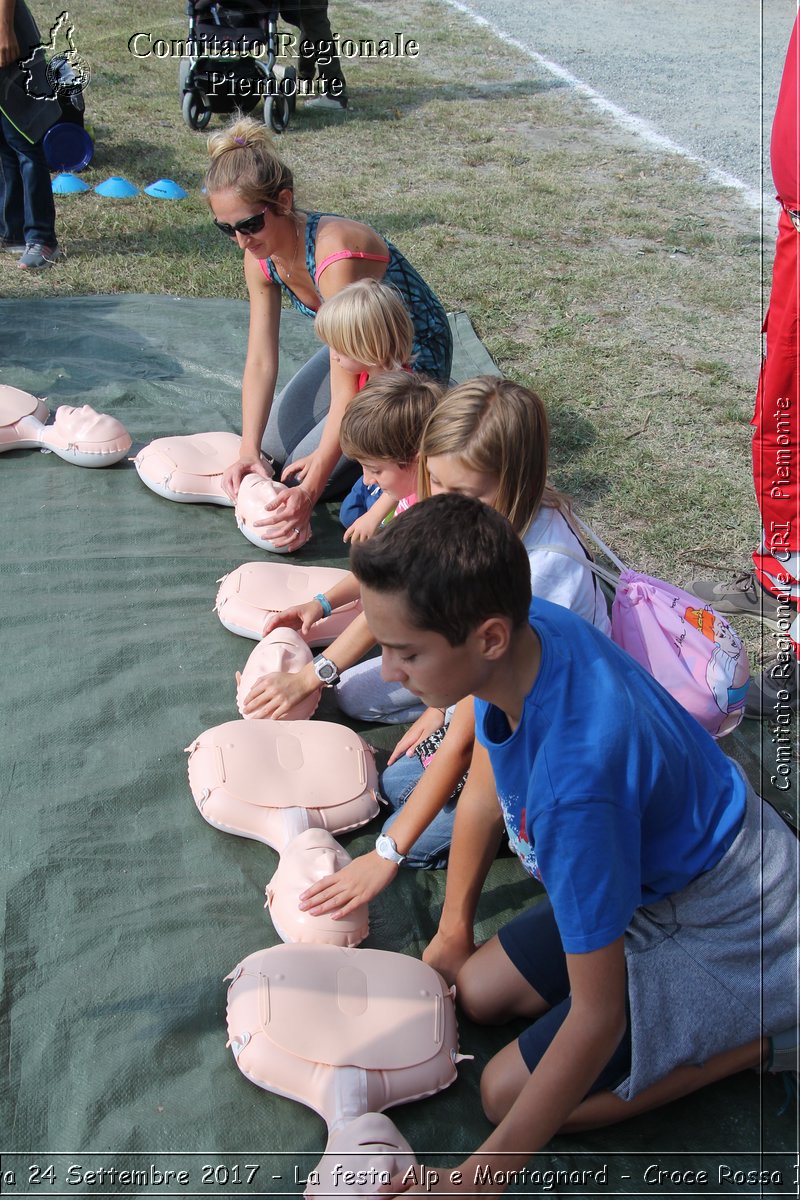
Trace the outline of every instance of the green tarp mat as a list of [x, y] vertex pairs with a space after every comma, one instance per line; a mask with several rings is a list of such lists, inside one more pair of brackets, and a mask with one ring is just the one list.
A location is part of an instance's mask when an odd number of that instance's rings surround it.
[[[169, 503], [145, 489], [129, 461], [106, 470], [84, 470], [34, 450], [2, 454], [2, 795], [3, 993], [2, 1193], [9, 1195], [141, 1194], [202, 1195], [296, 1194], [324, 1148], [325, 1125], [309, 1108], [260, 1090], [241, 1075], [226, 1044], [224, 976], [247, 954], [277, 942], [262, 897], [278, 858], [268, 847], [217, 832], [202, 820], [188, 791], [185, 748], [201, 731], [236, 717], [233, 680], [253, 645], [225, 631], [212, 610], [219, 576], [260, 553], [241, 537], [229, 509]], [[247, 322], [245, 303], [143, 296], [109, 296], [0, 303], [2, 381], [48, 397], [49, 405], [89, 403], [122, 419], [139, 445], [162, 435], [236, 428]], [[747, 1073], [624, 1127], [556, 1139], [532, 1164], [534, 1171], [588, 1172], [584, 1186], [528, 1179], [511, 1190], [533, 1194], [759, 1193], [735, 1172], [759, 1167], [781, 1172], [764, 1194], [795, 1192], [796, 1108], [784, 1112], [781, 1082]], [[461, 1020], [461, 1049], [475, 1058], [461, 1065], [457, 1083], [438, 1096], [390, 1111], [422, 1162], [443, 1171], [490, 1132], [478, 1099], [481, 1067], [515, 1031], [481, 1029]], [[394, 885], [372, 904], [369, 946], [418, 955], [435, 930], [445, 873], [401, 871]], [[481, 902], [479, 936], [486, 937], [531, 897], [531, 885], [514, 859], [499, 858]], [[314, 517], [314, 538], [297, 559], [344, 565], [345, 554], [334, 512], [322, 509]], [[283, 380], [317, 347], [310, 324], [286, 312], [282, 326]], [[492, 369], [491, 361], [463, 315], [454, 320], [457, 378]], [[342, 841], [354, 855], [372, 846], [378, 821]], [[384, 749], [397, 733], [383, 729], [362, 731]], [[693, 1189], [685, 1172], [707, 1171], [709, 1184]], [[326, 695], [319, 715], [336, 720], [334, 703]], [[108, 1172], [143, 1171], [133, 1184]], [[653, 1170], [682, 1173], [656, 1182]]]

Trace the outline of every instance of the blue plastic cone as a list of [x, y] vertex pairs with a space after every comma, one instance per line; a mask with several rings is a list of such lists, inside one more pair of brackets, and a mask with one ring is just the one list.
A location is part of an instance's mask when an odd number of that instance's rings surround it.
[[165, 199], [181, 199], [186, 198], [188, 193], [179, 185], [175, 181], [168, 179], [159, 179], [144, 188], [145, 193], [153, 197]]
[[52, 190], [54, 194], [62, 195], [80, 193], [90, 190], [89, 184], [79, 178], [75, 174], [67, 173], [61, 173], [52, 180]]
[[139, 193], [138, 187], [122, 177], [117, 176], [113, 176], [94, 187], [95, 192], [102, 196], [112, 198], [126, 198], [134, 196]]

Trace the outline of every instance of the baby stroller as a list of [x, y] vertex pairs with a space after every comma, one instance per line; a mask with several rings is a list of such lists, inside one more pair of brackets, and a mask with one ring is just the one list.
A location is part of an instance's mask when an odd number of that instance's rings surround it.
[[181, 59], [180, 76], [183, 118], [192, 130], [202, 130], [207, 126], [213, 113], [252, 112], [259, 104], [263, 104], [263, 119], [277, 134], [285, 131], [296, 105], [297, 73], [293, 66], [286, 68], [280, 80], [274, 72], [278, 46], [277, 27], [278, 6], [265, 0], [231, 0], [230, 5], [210, 0], [187, 0], [189, 57]]

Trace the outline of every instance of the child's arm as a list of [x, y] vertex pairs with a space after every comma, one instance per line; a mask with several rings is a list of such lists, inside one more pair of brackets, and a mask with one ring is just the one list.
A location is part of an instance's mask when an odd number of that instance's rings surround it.
[[433, 708], [428, 707], [399, 740], [388, 759], [387, 765], [391, 765], [403, 755], [410, 757], [417, 745], [426, 738], [444, 725], [447, 709]]
[[[323, 687], [310, 662], [297, 673], [273, 673], [265, 676], [256, 683], [244, 703], [244, 711], [248, 717], [282, 719], [296, 704]], [[324, 652], [341, 672], [358, 661], [376, 644], [362, 612], [355, 619]]]
[[607, 946], [586, 954], [566, 954], [572, 999], [569, 1013], [542, 1058], [491, 1135], [457, 1170], [463, 1175], [460, 1187], [454, 1187], [451, 1170], [439, 1170], [439, 1181], [432, 1188], [418, 1187], [402, 1194], [452, 1193], [462, 1189], [465, 1195], [500, 1195], [507, 1185], [489, 1181], [498, 1172], [521, 1170], [535, 1152], [543, 1148], [566, 1122], [610, 1058], [624, 1033], [626, 978], [622, 937]]
[[[474, 712], [471, 698], [467, 698], [457, 706], [445, 738], [391, 827], [391, 834], [400, 853], [407, 853], [419, 836], [446, 804], [456, 785], [468, 768], [474, 742]], [[338, 872], [317, 882], [300, 895], [300, 908], [314, 915], [328, 913], [334, 919], [339, 919], [376, 896], [393, 880], [399, 868], [397, 864], [383, 859], [374, 850], [359, 857]]]
[[354, 521], [345, 531], [343, 537], [344, 542], [352, 541], [353, 542], [366, 541], [377, 532], [383, 519], [393, 511], [397, 502], [386, 494], [382, 494], [369, 509]]
[[[342, 419], [358, 389], [358, 377], [345, 370], [332, 358], [330, 368], [331, 402], [323, 428], [319, 445], [316, 450], [286, 466], [280, 476], [283, 483], [294, 476], [311, 497], [312, 506], [318, 501], [342, 453], [339, 438], [339, 431]], [[267, 507], [267, 511], [287, 501], [284, 493]]]
[[[317, 599], [313, 598], [304, 603], [274, 614], [265, 623], [262, 632], [262, 638], [278, 627], [286, 627], [300, 630], [303, 635], [307, 635], [312, 626], [325, 615], [323, 607]], [[353, 573], [348, 573], [347, 577], [336, 584], [324, 594], [332, 609], [337, 609], [360, 598], [360, 586]]]
[[474, 951], [473, 924], [480, 892], [501, 841], [504, 825], [495, 787], [494, 777], [487, 751], [476, 741], [466, 784], [458, 800], [448, 865], [445, 897], [438, 930], [423, 955], [423, 959], [437, 969], [450, 984], [454, 983], [457, 972]]

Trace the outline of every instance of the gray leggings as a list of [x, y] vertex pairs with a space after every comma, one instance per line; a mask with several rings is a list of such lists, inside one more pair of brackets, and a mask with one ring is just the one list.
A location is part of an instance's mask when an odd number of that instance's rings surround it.
[[[289, 381], [275, 398], [262, 441], [262, 450], [271, 456], [281, 468], [311, 453], [319, 447], [325, 422], [330, 406], [330, 359], [328, 347], [323, 346]], [[326, 500], [341, 498], [347, 492], [360, 473], [358, 465], [342, 456], [333, 471], [321, 499]]]
[[373, 657], [359, 663], [343, 672], [340, 683], [335, 687], [335, 695], [338, 706], [345, 714], [358, 720], [391, 724], [415, 721], [427, 708], [418, 697], [399, 684], [385, 681], [381, 674], [381, 657]]

